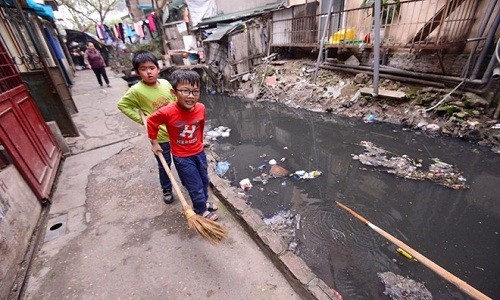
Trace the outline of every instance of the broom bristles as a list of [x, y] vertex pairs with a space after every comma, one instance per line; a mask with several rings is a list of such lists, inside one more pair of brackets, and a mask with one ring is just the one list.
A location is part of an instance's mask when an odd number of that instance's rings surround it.
[[204, 217], [193, 212], [191, 213], [192, 209], [191, 211], [185, 211], [185, 215], [187, 219], [188, 225], [191, 228], [196, 230], [204, 239], [208, 241], [212, 244], [217, 244], [223, 239], [227, 237], [228, 233], [226, 229], [220, 224], [214, 221], [208, 219]]

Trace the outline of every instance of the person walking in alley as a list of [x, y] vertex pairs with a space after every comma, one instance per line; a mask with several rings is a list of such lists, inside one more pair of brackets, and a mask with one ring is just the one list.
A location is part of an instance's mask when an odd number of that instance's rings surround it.
[[[132, 61], [133, 67], [136, 73], [140, 75], [141, 81], [130, 87], [117, 104], [118, 109], [131, 119], [140, 124], [144, 124], [138, 111], [140, 111], [146, 116], [150, 115], [161, 107], [171, 102], [176, 102], [176, 96], [172, 92], [172, 86], [167, 80], [158, 78], [160, 70], [157, 59], [153, 53], [145, 51], [139, 51], [134, 54]], [[163, 200], [167, 205], [174, 201], [172, 194], [172, 185], [165, 170], [157, 156], [155, 155], [158, 163], [159, 179], [162, 190]], [[170, 167], [171, 160], [169, 136], [166, 130], [165, 126], [160, 126], [158, 136], [158, 144], [162, 150], [162, 154]]]
[[87, 43], [87, 48], [84, 54], [84, 62], [87, 67], [92, 69], [96, 77], [98, 82], [101, 87], [103, 86], [102, 77], [107, 85], [107, 87], [111, 87], [110, 82], [107, 76], [105, 68], [106, 66], [105, 61], [100, 52], [97, 50], [92, 42]]
[[172, 92], [177, 96], [177, 102], [171, 103], [159, 109], [148, 117], [147, 123], [148, 135], [152, 142], [152, 151], [160, 156], [163, 150], [157, 139], [160, 126], [165, 124], [171, 139], [171, 150], [174, 163], [181, 181], [188, 191], [196, 213], [214, 221], [219, 218], [213, 211], [217, 210], [216, 204], [208, 202], [208, 189], [209, 181], [207, 168], [208, 164], [203, 145], [203, 140], [205, 120], [205, 105], [198, 102], [200, 97], [200, 76], [196, 71], [179, 69], [173, 72], [170, 79], [173, 87]]

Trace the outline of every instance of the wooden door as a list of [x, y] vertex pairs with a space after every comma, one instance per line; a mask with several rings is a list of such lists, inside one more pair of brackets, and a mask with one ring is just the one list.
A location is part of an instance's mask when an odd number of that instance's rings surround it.
[[17, 70], [14, 66], [2, 42], [0, 42], [0, 141], [18, 170], [36, 195], [40, 200], [48, 199], [62, 155], [60, 150], [26, 86], [23, 82]]

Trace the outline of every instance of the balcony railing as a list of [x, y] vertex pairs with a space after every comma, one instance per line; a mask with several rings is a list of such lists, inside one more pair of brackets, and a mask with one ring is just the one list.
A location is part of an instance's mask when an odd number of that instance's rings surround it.
[[[388, 48], [422, 48], [433, 49], [444, 48], [463, 43], [468, 36], [475, 20], [475, 14], [480, 1], [474, 0], [409, 0], [396, 3], [382, 5], [381, 29], [378, 33], [381, 38], [381, 47]], [[345, 10], [332, 12], [329, 22], [327, 14], [286, 19], [272, 21], [271, 47], [319, 47], [324, 26], [328, 26], [327, 33], [324, 42], [325, 47], [358, 47], [362, 45], [366, 47], [371, 47], [374, 39], [374, 28], [373, 7], [359, 7], [359, 1], [346, 1]]]

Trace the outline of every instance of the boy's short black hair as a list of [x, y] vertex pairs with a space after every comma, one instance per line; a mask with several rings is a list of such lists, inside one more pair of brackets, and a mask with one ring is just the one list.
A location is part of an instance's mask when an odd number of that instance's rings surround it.
[[179, 84], [183, 82], [189, 84], [193, 86], [200, 86], [200, 76], [196, 71], [185, 69], [178, 69], [174, 71], [173, 71], [170, 76], [170, 82], [173, 88], [176, 89]]
[[141, 50], [134, 53], [132, 60], [133, 67], [135, 71], [138, 71], [140, 64], [148, 62], [152, 62], [155, 66], [159, 68], [158, 61], [157, 57], [151, 52], [142, 50]]

